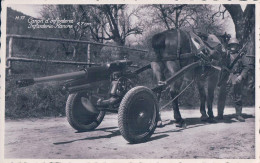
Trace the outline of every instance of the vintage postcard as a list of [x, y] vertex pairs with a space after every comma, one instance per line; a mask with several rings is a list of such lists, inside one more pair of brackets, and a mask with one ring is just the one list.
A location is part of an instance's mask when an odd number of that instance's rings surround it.
[[2, 4], [1, 19], [1, 44], [0, 121], [0, 163], [70, 163], [75, 162], [94, 163], [98, 162], [105, 163], [124, 162], [131, 163], [188, 162], [259, 163], [259, 89], [259, 28], [260, 2], [256, 0], [241, 1], [217, 0], [169, 0], [163, 1], [123, 0], [115, 1], [107, 0], [73, 1], [45, 0], [33, 1], [3, 0]]

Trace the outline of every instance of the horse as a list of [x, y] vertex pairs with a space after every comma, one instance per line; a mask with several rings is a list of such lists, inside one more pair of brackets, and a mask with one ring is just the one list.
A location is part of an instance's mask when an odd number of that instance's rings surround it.
[[[166, 68], [172, 76], [183, 67], [194, 62], [199, 59], [193, 54], [201, 52], [208, 54], [209, 58], [213, 61], [220, 61], [225, 52], [224, 46], [221, 44], [220, 40], [215, 35], [211, 36], [216, 42], [211, 42], [215, 44], [214, 46], [211, 46], [209, 41], [203, 42], [205, 48], [199, 49], [201, 41], [200, 37], [191, 32], [186, 31], [178, 29], [172, 29], [174, 30], [169, 30], [156, 34], [152, 38], [152, 47], [155, 54], [155, 59], [151, 63], [151, 67], [154, 74], [156, 78], [158, 83], [162, 83], [165, 79], [164, 73], [163, 72]], [[199, 92], [201, 120], [203, 121], [214, 122], [214, 117], [212, 107], [214, 96], [214, 91], [216, 87], [218, 80], [218, 70], [210, 66], [203, 67], [199, 67], [190, 72], [185, 74], [186, 78], [191, 79], [196, 79], [196, 84]], [[180, 113], [178, 102], [178, 97], [172, 103], [174, 115], [175, 122], [177, 127], [185, 127], [186, 124], [182, 117]], [[170, 95], [173, 100], [179, 93], [183, 82], [183, 77], [174, 82], [170, 86]], [[204, 86], [207, 81], [208, 87], [208, 98], [206, 98], [206, 92]], [[201, 38], [206, 37], [203, 39], [209, 39], [209, 37], [201, 34]], [[205, 104], [207, 100], [207, 105], [208, 111], [206, 114]], [[160, 99], [160, 93], [158, 93], [158, 99]], [[160, 115], [159, 113], [159, 122], [161, 122]], [[225, 36], [223, 35], [221, 39], [225, 39]], [[195, 45], [197, 40], [197, 46]], [[190, 35], [193, 34], [193, 37]]]

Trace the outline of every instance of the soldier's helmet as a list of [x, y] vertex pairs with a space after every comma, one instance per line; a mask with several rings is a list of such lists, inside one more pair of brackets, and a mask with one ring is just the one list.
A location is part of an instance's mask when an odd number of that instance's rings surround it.
[[231, 52], [231, 53], [235, 53], [238, 52], [239, 48], [239, 41], [235, 38], [231, 38], [228, 42], [228, 47]]
[[229, 42], [228, 40], [228, 45], [233, 44], [239, 44], [239, 41], [235, 38], [230, 38]]

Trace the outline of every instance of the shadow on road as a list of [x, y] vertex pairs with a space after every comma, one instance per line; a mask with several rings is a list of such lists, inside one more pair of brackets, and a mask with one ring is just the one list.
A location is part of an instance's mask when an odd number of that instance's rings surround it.
[[148, 141], [148, 142], [156, 140], [170, 136], [167, 134], [163, 134], [161, 135], [155, 136], [150, 138]]
[[93, 140], [107, 138], [111, 138], [117, 136], [121, 135], [120, 134], [120, 131], [119, 130], [115, 130], [109, 131], [103, 130], [106, 132], [110, 132], [110, 134], [106, 135], [96, 136], [92, 137], [88, 137], [80, 139], [76, 139], [74, 140], [61, 142], [53, 143], [55, 145], [66, 144], [75, 142], [79, 141], [88, 140]]
[[88, 131], [77, 131], [74, 133], [81, 133], [88, 132], [99, 131], [103, 131], [119, 128], [117, 127], [107, 127], [105, 128], [100, 128]]
[[[210, 123], [201, 121], [201, 119], [199, 118], [186, 118], [185, 121], [187, 125], [187, 127], [185, 128], [180, 128], [159, 132], [155, 132], [154, 134], [158, 136], [151, 137], [148, 141], [151, 141], [156, 140], [170, 136], [164, 133], [177, 132], [181, 132], [182, 130], [200, 127], [200, 126], [216, 124], [217, 123]], [[87, 132], [100, 131], [108, 132], [111, 134], [106, 135], [96, 136], [83, 138], [81, 139], [77, 139], [68, 141], [53, 143], [55, 145], [66, 144], [76, 142], [78, 141], [91, 140], [101, 139], [110, 138], [121, 135], [119, 130], [117, 128], [119, 127], [108, 127], [106, 128], [102, 128], [91, 131], [89, 131]], [[231, 114], [229, 115], [225, 115], [223, 120], [216, 122], [219, 123], [235, 123], [238, 122], [232, 119], [234, 119], [236, 115], [235, 114]], [[175, 121], [167, 119], [167, 120], [162, 121], [164, 122], [168, 121], [168, 123], [164, 123], [162, 127], [162, 128], [167, 126], [169, 125], [173, 125]], [[255, 117], [253, 115], [243, 114], [244, 119], [253, 118]], [[77, 132], [75, 133], [79, 133], [81, 132]], [[157, 135], [159, 134], [163, 134], [161, 135]]]
[[[157, 134], [167, 133], [174, 132], [181, 132], [182, 130], [194, 128], [206, 125], [208, 125], [220, 123], [234, 123], [239, 122], [233, 119], [236, 117], [236, 114], [231, 114], [229, 115], [225, 115], [223, 120], [219, 120], [214, 123], [211, 123], [203, 121], [202, 122], [200, 118], [186, 118], [185, 121], [187, 126], [185, 127], [187, 128], [179, 128], [166, 131], [158, 132], [154, 133]], [[169, 121], [168, 123], [163, 124], [162, 128], [169, 125], [173, 125], [175, 121], [174, 120], [168, 121], [170, 120], [166, 120], [162, 122]], [[243, 114], [244, 119], [253, 118], [255, 117], [252, 115], [247, 114]]]
[[[236, 114], [228, 114], [230, 115], [225, 115], [224, 118], [225, 119], [219, 122], [219, 123], [223, 122], [221, 123], [227, 123], [238, 122], [231, 119], [234, 119], [236, 116]], [[246, 119], [251, 118], [255, 118], [255, 116], [247, 114], [242, 114], [243, 118]]]
[[147, 140], [147, 141], [136, 143], [128, 143], [129, 145], [140, 144], [149, 142], [160, 139], [170, 136], [167, 134], [164, 134], [160, 135], [154, 136]]

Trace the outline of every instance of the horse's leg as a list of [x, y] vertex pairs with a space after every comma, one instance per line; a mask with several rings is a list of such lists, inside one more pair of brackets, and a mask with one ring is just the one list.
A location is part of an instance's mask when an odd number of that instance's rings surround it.
[[[178, 102], [178, 98], [176, 98], [172, 103], [173, 106], [174, 118], [176, 121], [176, 126], [179, 127], [186, 127], [185, 121], [182, 118], [179, 109]], [[171, 97], [172, 99], [176, 97], [178, 94], [182, 84], [182, 79], [179, 79], [169, 86], [171, 87], [170, 90]], [[167, 68], [169, 71], [172, 77], [177, 71], [181, 69], [180, 64], [178, 61], [167, 61], [166, 64]]]
[[200, 99], [200, 107], [201, 119], [202, 121], [206, 121], [208, 118], [207, 114], [206, 113], [205, 105], [206, 99], [206, 95], [204, 87], [205, 85], [205, 79], [198, 78], [197, 82], [196, 83], [198, 88]]
[[[164, 76], [162, 70], [163, 72], [163, 63], [161, 62], [151, 62], [151, 67], [153, 71], [153, 75], [154, 73], [156, 77], [158, 83], [163, 80], [164, 80], [165, 77]], [[157, 127], [162, 127], [162, 123], [160, 110], [159, 109], [158, 116]], [[157, 97], [159, 103], [161, 95], [161, 90], [160, 92], [157, 92]]]
[[[176, 120], [176, 127], [186, 127], [186, 124], [184, 120], [183, 120], [179, 110], [179, 106], [178, 99], [177, 97], [172, 103], [174, 115], [174, 119]], [[176, 97], [179, 93], [180, 90], [178, 89], [181, 88], [182, 83], [181, 79], [177, 81], [176, 81], [171, 88], [170, 92], [171, 96], [172, 99]]]
[[157, 80], [157, 82], [162, 81], [164, 78], [163, 72], [163, 68], [164, 66], [162, 62], [157, 62], [153, 61], [155, 62], [151, 62], [151, 66], [153, 73], [153, 75], [154, 73]]
[[213, 119], [214, 117], [212, 105], [213, 105], [214, 95], [214, 91], [216, 87], [218, 79], [217, 81], [216, 79], [218, 78], [218, 74], [217, 72], [213, 72], [213, 74], [212, 75], [208, 77], [208, 92], [207, 105], [208, 109], [209, 121], [210, 122], [212, 123], [216, 121]]

